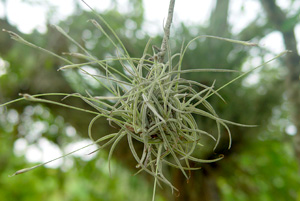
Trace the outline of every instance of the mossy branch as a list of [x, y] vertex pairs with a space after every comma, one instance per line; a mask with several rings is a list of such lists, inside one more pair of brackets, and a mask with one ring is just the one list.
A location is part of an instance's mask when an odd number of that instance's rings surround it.
[[164, 55], [166, 54], [168, 42], [170, 35], [170, 30], [173, 18], [174, 9], [175, 5], [175, 0], [170, 0], [169, 9], [168, 11], [168, 15], [166, 23], [164, 27], [164, 35], [162, 43], [160, 52], [158, 54], [158, 61], [162, 63], [164, 59]]

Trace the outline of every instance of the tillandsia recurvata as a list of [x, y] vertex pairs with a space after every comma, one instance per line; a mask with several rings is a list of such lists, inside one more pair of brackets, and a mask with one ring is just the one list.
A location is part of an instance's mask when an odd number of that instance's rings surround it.
[[[152, 45], [152, 54], [148, 53], [151, 48], [151, 38], [147, 43], [141, 58], [132, 58], [115, 32], [105, 20], [91, 8], [95, 15], [102, 24], [93, 19], [89, 21], [107, 37], [116, 50], [116, 56], [109, 59], [99, 60], [73, 39], [60, 27], [54, 26], [60, 33], [70, 40], [80, 49], [83, 53], [67, 53], [71, 56], [88, 60], [84, 63], [74, 63], [68, 59], [29, 42], [14, 32], [3, 30], [11, 35], [12, 39], [45, 52], [58, 58], [67, 64], [58, 70], [65, 70], [77, 68], [104, 86], [112, 96], [92, 96], [87, 91], [85, 95], [77, 93], [72, 94], [54, 93], [32, 95], [22, 94], [22, 98], [5, 103], [0, 106], [4, 106], [22, 100], [54, 104], [88, 113], [95, 115], [88, 127], [88, 134], [93, 143], [60, 157], [39, 165], [17, 171], [14, 175], [20, 174], [29, 171], [97, 143], [100, 149], [110, 146], [108, 158], [110, 160], [116, 147], [122, 138], [127, 138], [129, 148], [137, 163], [138, 173], [144, 171], [155, 177], [153, 199], [154, 200], [156, 185], [163, 183], [171, 187], [172, 191], [178, 189], [163, 175], [164, 165], [180, 169], [184, 176], [189, 180], [189, 171], [201, 169], [198, 167], [191, 167], [189, 162], [204, 163], [215, 162], [222, 159], [223, 155], [211, 160], [198, 158], [192, 154], [206, 143], [202, 141], [202, 136], [207, 136], [215, 142], [214, 149], [219, 145], [222, 132], [225, 128], [229, 136], [228, 148], [231, 148], [231, 134], [228, 125], [252, 127], [220, 118], [208, 99], [214, 95], [223, 100], [219, 91], [225, 87], [256, 69], [274, 60], [287, 52], [285, 51], [265, 63], [246, 72], [242, 72], [226, 69], [182, 69], [183, 58], [190, 44], [200, 38], [207, 38], [249, 46], [255, 46], [256, 44], [248, 42], [206, 35], [198, 36], [192, 40], [176, 54], [172, 54], [168, 43], [175, 1], [171, 0], [170, 4], [169, 13], [164, 32], [165, 32], [161, 48]], [[214, 80], [210, 86], [195, 81], [182, 78], [182, 74], [189, 73], [200, 73], [203, 72], [226, 73], [240, 73], [237, 77], [216, 90]], [[101, 117], [106, 117], [111, 125], [118, 128], [118, 132], [105, 135], [98, 139], [94, 139], [92, 132], [93, 123]], [[76, 97], [81, 99], [94, 108], [94, 110], [89, 110], [41, 98], [46, 95]], [[217, 129], [216, 135], [200, 128], [195, 117], [200, 116], [213, 120]], [[87, 65], [97, 65], [105, 71], [105, 75], [98, 75], [87, 72], [83, 67]], [[123, 71], [118, 70], [109, 64], [112, 61], [117, 61], [122, 65]], [[134, 141], [144, 144], [141, 153], [135, 148]]]

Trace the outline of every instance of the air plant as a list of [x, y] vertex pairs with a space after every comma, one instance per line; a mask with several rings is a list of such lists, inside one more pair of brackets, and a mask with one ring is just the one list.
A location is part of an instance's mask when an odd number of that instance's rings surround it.
[[[218, 146], [224, 127], [229, 136], [228, 150], [231, 146], [231, 134], [228, 125], [244, 126], [251, 127], [251, 125], [244, 125], [220, 118], [207, 98], [214, 95], [223, 100], [218, 91], [258, 68], [286, 53], [285, 51], [263, 64], [243, 73], [232, 70], [222, 69], [194, 69], [186, 70], [182, 69], [183, 58], [190, 44], [200, 38], [210, 38], [250, 46], [257, 45], [252, 43], [213, 36], [199, 36], [190, 41], [180, 52], [172, 55], [168, 42], [168, 37], [164, 40], [163, 51], [159, 48], [152, 46], [153, 54], [148, 54], [151, 44], [151, 38], [147, 43], [141, 58], [131, 58], [122, 42], [114, 31], [100, 15], [93, 11], [97, 17], [112, 34], [112, 38], [95, 19], [89, 21], [105, 35], [115, 48], [117, 55], [111, 59], [100, 60], [95, 57], [66, 33], [62, 28], [55, 26], [58, 31], [69, 39], [83, 51], [83, 53], [68, 53], [72, 56], [87, 59], [86, 63], [74, 63], [67, 59], [47, 50], [30, 43], [14, 32], [3, 30], [10, 34], [12, 39], [43, 51], [64, 61], [68, 64], [58, 69], [65, 70], [76, 68], [94, 79], [107, 89], [111, 96], [93, 96], [86, 92], [86, 96], [78, 93], [72, 94], [55, 93], [31, 95], [22, 93], [22, 98], [11, 101], [0, 106], [4, 106], [20, 100], [26, 100], [54, 104], [73, 109], [94, 114], [95, 116], [91, 121], [88, 128], [88, 134], [93, 143], [77, 150], [96, 144], [99, 146], [99, 150], [110, 145], [108, 160], [109, 162], [116, 147], [122, 138], [127, 138], [128, 146], [137, 164], [138, 172], [145, 171], [154, 177], [154, 185], [153, 200], [154, 200], [156, 185], [163, 183], [171, 187], [172, 191], [177, 190], [164, 175], [163, 170], [165, 165], [180, 169], [184, 176], [189, 179], [188, 171], [201, 169], [198, 167], [191, 167], [189, 162], [204, 163], [216, 162], [222, 159], [223, 155], [211, 160], [198, 158], [194, 156], [195, 151], [206, 145], [203, 136], [208, 136], [215, 142], [214, 149]], [[190, 80], [182, 78], [182, 74], [207, 72], [230, 73], [240, 73], [236, 78], [219, 88], [215, 89], [215, 81], [209, 86]], [[118, 128], [118, 132], [105, 135], [98, 139], [94, 139], [92, 132], [93, 123], [101, 117], [106, 117], [111, 125]], [[90, 110], [84, 109], [62, 103], [40, 98], [46, 95], [50, 95], [80, 98], [96, 110]], [[217, 133], [213, 134], [200, 128], [196, 121], [197, 115], [213, 120], [217, 129]], [[105, 71], [105, 75], [95, 75], [86, 71], [83, 66], [96, 64]], [[14, 175], [20, 174], [36, 168], [58, 159], [74, 153], [75, 151], [42, 164], [17, 171]], [[119, 62], [123, 66], [124, 72], [119, 71], [110, 65], [111, 61]], [[142, 143], [143, 149], [141, 153], [136, 149], [134, 143]]]

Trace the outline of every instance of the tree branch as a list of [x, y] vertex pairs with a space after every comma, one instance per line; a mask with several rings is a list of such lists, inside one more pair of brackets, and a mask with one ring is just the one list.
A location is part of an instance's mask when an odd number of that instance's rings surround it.
[[284, 23], [288, 20], [285, 13], [276, 5], [275, 0], [261, 0], [262, 5], [266, 12], [269, 20], [275, 27], [278, 31], [280, 31], [283, 37], [286, 49], [290, 50], [293, 52], [286, 55], [286, 63], [289, 70], [290, 75], [289, 73], [290, 78], [288, 78], [292, 81], [298, 82], [299, 80], [299, 76], [300, 72], [299, 67], [298, 65], [300, 61], [300, 57], [298, 52], [297, 49], [297, 43], [294, 31], [295, 27], [295, 25], [292, 26], [288, 29], [284, 28]]
[[175, 4], [175, 0], [170, 0], [169, 8], [168, 12], [168, 16], [167, 21], [164, 28], [164, 35], [160, 51], [158, 54], [158, 60], [159, 62], [163, 62], [165, 54], [166, 54], [168, 42], [170, 35], [170, 29], [172, 22], [174, 10]]

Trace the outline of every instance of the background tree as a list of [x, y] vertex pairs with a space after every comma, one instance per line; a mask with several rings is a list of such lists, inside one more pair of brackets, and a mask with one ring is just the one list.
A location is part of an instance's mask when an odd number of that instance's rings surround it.
[[291, 112], [291, 117], [295, 126], [296, 126], [297, 133], [295, 136], [294, 144], [295, 146], [295, 151], [298, 162], [300, 165], [300, 125], [299, 121], [300, 117], [300, 89], [299, 91], [300, 59], [299, 54], [297, 48], [297, 40], [295, 34], [295, 28], [298, 22], [299, 15], [299, 11], [289, 16], [279, 7], [275, 4], [277, 3], [273, 0], [262, 0], [261, 2], [267, 15], [270, 22], [273, 26], [273, 29], [280, 31], [284, 40], [284, 44], [287, 49], [293, 51], [285, 57], [285, 62], [288, 73], [286, 77], [286, 92], [292, 107]]
[[[296, 39], [293, 32], [298, 21], [299, 8], [296, 8], [293, 15], [287, 15], [271, 0], [261, 0], [261, 4], [266, 12], [258, 14], [266, 21], [262, 23], [256, 19], [238, 33], [233, 33], [228, 19], [230, 4], [235, 0], [217, 1], [211, 13], [208, 25], [190, 26], [174, 24], [172, 32], [177, 34], [171, 38], [172, 52], [179, 51], [183, 38], [187, 41], [198, 35], [209, 34], [243, 40], [259, 41], [266, 35], [276, 29], [283, 33], [286, 49], [294, 50], [285, 59], [271, 64], [259, 71], [259, 82], [249, 85], [245, 79], [237, 81], [220, 92], [228, 104], [213, 98], [212, 103], [222, 118], [244, 123], [260, 125], [256, 128], [231, 127], [233, 135], [233, 145], [231, 150], [226, 150], [228, 139], [223, 139], [216, 154], [207, 149], [199, 150], [199, 155], [204, 158], [210, 158], [220, 153], [225, 153], [225, 158], [217, 163], [203, 165], [202, 170], [193, 172], [189, 184], [179, 171], [170, 168], [169, 173], [175, 185], [180, 191], [179, 197], [170, 194], [169, 190], [165, 189], [160, 192], [167, 200], [271, 200], [294, 200], [299, 199], [299, 176], [297, 172], [297, 166], [291, 145], [294, 139], [284, 131], [290, 125], [288, 107], [294, 107], [293, 121], [299, 131], [298, 119], [299, 111], [299, 58], [296, 46]], [[133, 172], [124, 169], [136, 165], [125, 142], [115, 151], [116, 167], [113, 178], [108, 178], [105, 163], [105, 152], [102, 152], [88, 163], [79, 158], [73, 159], [73, 168], [65, 172], [67, 161], [59, 169], [39, 169], [21, 176], [7, 179], [7, 175], [18, 169], [27, 168], [25, 157], [17, 154], [16, 149], [17, 139], [25, 139], [29, 146], [39, 143], [39, 138], [31, 139], [28, 134], [34, 130], [35, 123], [44, 122], [46, 126], [38, 133], [63, 150], [69, 142], [82, 140], [87, 137], [87, 125], [93, 116], [51, 105], [35, 104], [24, 101], [5, 109], [1, 108], [0, 128], [1, 136], [1, 190], [0, 195], [4, 199], [11, 196], [13, 200], [40, 199], [47, 200], [142, 200], [141, 191], [150, 193], [147, 188], [151, 189], [145, 181], [151, 179], [144, 175], [137, 177], [125, 177]], [[18, 93], [27, 93], [32, 94], [50, 92], [83, 92], [87, 89], [94, 94], [104, 94], [104, 88], [94, 84], [76, 71], [60, 73], [56, 69], [64, 64], [43, 53], [29, 48], [10, 40], [8, 34], [0, 32], [0, 56], [4, 63], [5, 74], [0, 75], [0, 103], [18, 98]], [[214, 40], [207, 39], [203, 41], [196, 41], [184, 59], [184, 68], [227, 68], [237, 70], [243, 70], [251, 58], [253, 49], [262, 62], [268, 51], [255, 48], [244, 47]], [[148, 38], [147, 34], [141, 34], [144, 20], [142, 2], [137, 0], [128, 2], [132, 12], [119, 14], [116, 5], [102, 14], [118, 34], [132, 57], [140, 57]], [[104, 58], [115, 51], [102, 34], [86, 21], [94, 15], [77, 7], [76, 13], [59, 24], [70, 33], [75, 40], [84, 45], [99, 58]], [[57, 53], [75, 51], [72, 45], [49, 25], [47, 33], [41, 34], [36, 31], [29, 35], [20, 34], [33, 43]], [[187, 78], [209, 85], [215, 80], [218, 87], [235, 77], [231, 74], [206, 74], [187, 74]], [[111, 133], [112, 129], [104, 119], [97, 121], [94, 129], [99, 136]], [[0, 21], [1, 28], [18, 32], [5, 18]], [[211, 122], [199, 118], [198, 123], [214, 132]], [[74, 99], [66, 99], [65, 101], [81, 107], [89, 107], [83, 103]], [[69, 136], [67, 130], [73, 127], [76, 129], [76, 136]], [[154, 38], [154, 44], [161, 44], [161, 35]], [[288, 90], [290, 105], [286, 103], [284, 92]], [[126, 185], [122, 180], [130, 184], [126, 190], [122, 190]], [[299, 145], [295, 139], [298, 156]], [[285, 64], [286, 69], [279, 68]]]

